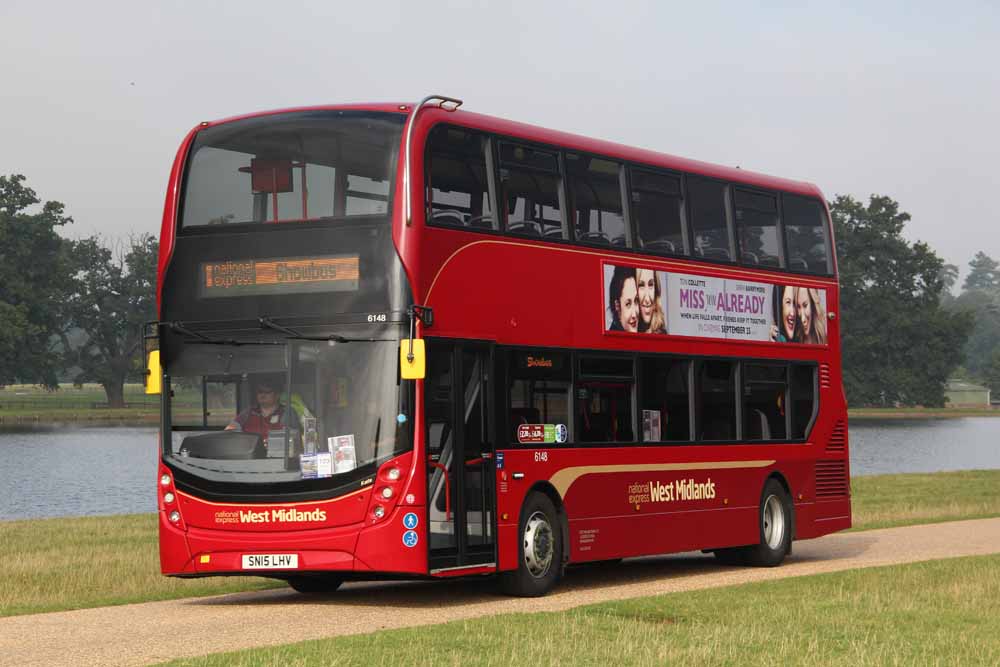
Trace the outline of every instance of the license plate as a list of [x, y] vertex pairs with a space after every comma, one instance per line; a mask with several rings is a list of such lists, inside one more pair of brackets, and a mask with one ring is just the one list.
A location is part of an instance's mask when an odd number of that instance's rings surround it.
[[242, 569], [298, 569], [298, 554], [242, 554]]

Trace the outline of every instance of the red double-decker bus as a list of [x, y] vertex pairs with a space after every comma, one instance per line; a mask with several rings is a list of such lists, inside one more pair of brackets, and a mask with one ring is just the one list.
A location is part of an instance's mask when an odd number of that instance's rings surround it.
[[697, 162], [458, 110], [459, 100], [431, 96], [420, 103], [331, 106], [276, 111], [199, 124], [185, 139], [173, 164], [164, 212], [159, 265], [159, 319], [150, 335], [150, 391], [163, 387], [158, 496], [162, 572], [170, 576], [259, 575], [282, 579], [301, 592], [333, 590], [345, 580], [498, 575], [506, 592], [540, 596], [554, 585], [568, 564], [690, 550], [710, 550], [725, 562], [775, 566], [791, 551], [792, 540], [812, 538], [851, 526], [846, 408], [841, 379], [836, 263], [828, 211], [820, 190], [810, 184]]

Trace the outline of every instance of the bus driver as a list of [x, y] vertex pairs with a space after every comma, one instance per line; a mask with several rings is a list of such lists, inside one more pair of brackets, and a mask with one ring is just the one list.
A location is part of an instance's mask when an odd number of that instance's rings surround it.
[[265, 449], [267, 446], [269, 433], [273, 431], [289, 429], [297, 432], [301, 430], [298, 418], [294, 410], [290, 409], [280, 401], [278, 391], [279, 383], [266, 376], [255, 379], [253, 384], [255, 400], [253, 405], [240, 413], [235, 419], [226, 426], [224, 430], [234, 430], [259, 434], [262, 438]]

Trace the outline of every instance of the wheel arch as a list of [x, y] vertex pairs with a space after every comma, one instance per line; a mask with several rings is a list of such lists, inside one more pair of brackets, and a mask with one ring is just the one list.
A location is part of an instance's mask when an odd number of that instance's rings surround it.
[[[537, 492], [547, 496], [551, 501], [556, 510], [559, 521], [563, 547], [562, 559], [564, 564], [569, 562], [570, 547], [569, 546], [569, 537], [568, 516], [562, 499], [558, 492], [552, 484], [547, 481], [540, 481], [533, 484], [528, 490], [525, 495], [525, 500], [529, 497], [531, 493]], [[522, 512], [525, 504], [526, 503], [522, 502]]]

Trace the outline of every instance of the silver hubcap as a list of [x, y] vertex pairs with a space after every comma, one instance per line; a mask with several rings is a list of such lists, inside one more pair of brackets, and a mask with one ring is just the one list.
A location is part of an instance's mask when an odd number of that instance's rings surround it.
[[525, 527], [523, 551], [525, 565], [529, 573], [536, 578], [543, 578], [550, 568], [553, 557], [553, 534], [551, 526], [543, 512], [536, 512], [529, 517]]
[[778, 496], [772, 495], [767, 498], [764, 504], [762, 520], [764, 541], [771, 550], [777, 550], [782, 545], [785, 529], [785, 520], [784, 509]]

